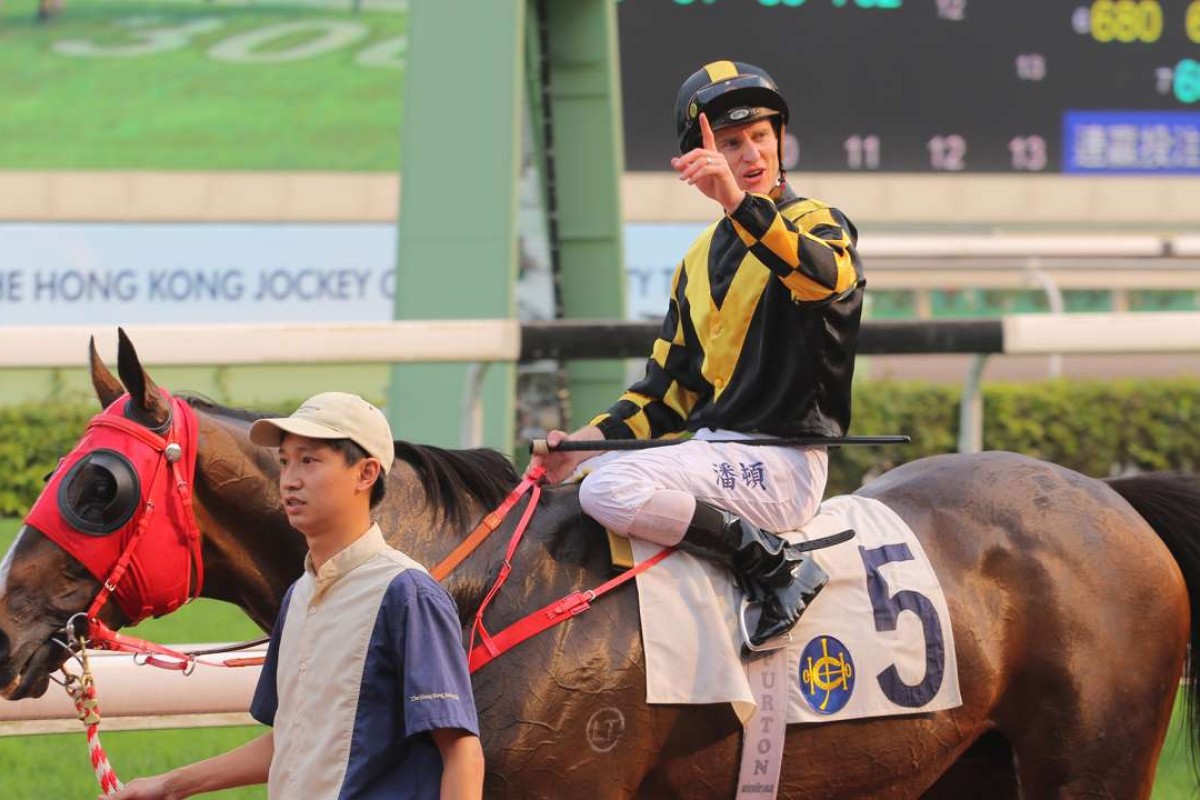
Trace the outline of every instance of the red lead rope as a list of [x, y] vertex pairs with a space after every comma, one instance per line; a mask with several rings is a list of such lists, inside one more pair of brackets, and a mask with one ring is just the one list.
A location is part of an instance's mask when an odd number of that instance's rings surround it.
[[674, 552], [674, 548], [665, 548], [652, 557], [594, 589], [573, 593], [521, 619], [494, 635], [489, 633], [483, 623], [484, 613], [512, 571], [512, 560], [540, 499], [541, 491], [540, 482], [544, 476], [544, 468], [531, 466], [521, 482], [509, 495], [450, 555], [431, 570], [435, 578], [442, 579], [483, 542], [498, 526], [522, 495], [530, 491], [530, 499], [509, 541], [499, 575], [476, 612], [470, 638], [468, 662], [470, 673], [475, 672], [505, 652], [528, 639], [589, 609], [592, 602], [663, 560]]

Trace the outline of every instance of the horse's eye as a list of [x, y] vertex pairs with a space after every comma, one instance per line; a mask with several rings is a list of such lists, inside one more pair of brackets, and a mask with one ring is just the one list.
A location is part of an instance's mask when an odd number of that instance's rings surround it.
[[91, 574], [85, 566], [74, 558], [67, 558], [62, 567], [62, 574], [66, 577], [73, 580], [77, 580], [85, 578]]
[[116, 531], [126, 524], [135, 512], [140, 500], [140, 483], [136, 472], [127, 458], [116, 451], [101, 449], [89, 453], [73, 466], [59, 487], [58, 502], [60, 513], [71, 526], [86, 534], [103, 535]]

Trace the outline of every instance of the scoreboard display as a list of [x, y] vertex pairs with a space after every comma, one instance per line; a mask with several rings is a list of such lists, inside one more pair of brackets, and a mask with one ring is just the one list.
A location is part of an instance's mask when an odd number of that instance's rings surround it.
[[677, 88], [688, 75], [712, 60], [748, 61], [766, 69], [777, 81], [792, 110], [784, 156], [789, 169], [811, 172], [935, 172], [1133, 174], [1200, 174], [1200, 0], [739, 0], [620, 0], [618, 12], [627, 170], [665, 171], [677, 149], [672, 112]]

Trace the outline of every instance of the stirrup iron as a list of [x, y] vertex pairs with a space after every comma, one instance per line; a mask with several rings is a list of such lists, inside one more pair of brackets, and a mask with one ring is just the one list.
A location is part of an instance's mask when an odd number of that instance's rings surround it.
[[792, 629], [772, 639], [757, 645], [751, 643], [751, 634], [757, 625], [758, 619], [757, 615], [750, 619], [752, 613], [759, 610], [761, 603], [757, 601], [751, 601], [743, 593], [739, 606], [737, 616], [743, 652], [756, 653], [770, 652], [791, 645], [793, 641]]
[[[752, 612], [757, 611], [761, 614], [761, 602], [751, 600], [744, 592], [738, 610], [738, 624], [744, 653], [759, 653], [768, 652], [789, 646], [795, 640], [792, 633], [794, 627], [771, 639], [756, 645], [752, 641], [752, 632], [757, 629], [759, 614], [752, 617]], [[808, 541], [788, 543], [787, 547], [793, 552], [807, 552], [833, 546], [849, 540], [856, 535], [854, 529], [847, 529], [840, 532]]]

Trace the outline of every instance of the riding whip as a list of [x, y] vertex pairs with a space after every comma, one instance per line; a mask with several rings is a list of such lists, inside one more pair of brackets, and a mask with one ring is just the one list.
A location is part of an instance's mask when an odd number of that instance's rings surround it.
[[[877, 435], [879, 436], [801, 437], [699, 440], [714, 444], [732, 444], [756, 446], [795, 447], [815, 447], [872, 446], [909, 443], [911, 439], [906, 435]], [[617, 451], [638, 450], [677, 445], [695, 439], [685, 439], [619, 440], [566, 440], [553, 447], [544, 439], [530, 439], [530, 452], [535, 455], [547, 455], [552, 452], [589, 451]]]

